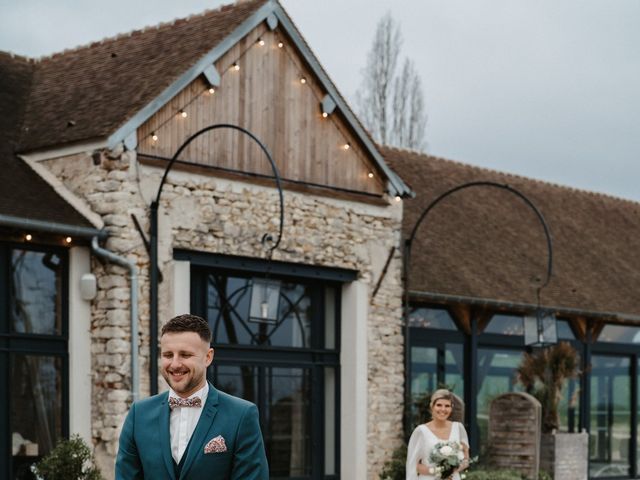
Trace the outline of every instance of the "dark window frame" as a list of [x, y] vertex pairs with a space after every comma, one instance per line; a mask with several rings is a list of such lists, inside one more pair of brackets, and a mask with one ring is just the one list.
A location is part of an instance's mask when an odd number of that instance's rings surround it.
[[[0, 478], [14, 478], [10, 417], [11, 411], [10, 382], [11, 354], [21, 354], [59, 358], [61, 362], [61, 432], [62, 438], [69, 438], [69, 355], [68, 351], [69, 329], [69, 262], [68, 249], [60, 247], [10, 242], [0, 242], [0, 305], [4, 306], [0, 310], [0, 365], [6, 365], [10, 367], [0, 369], [0, 466]], [[12, 250], [24, 250], [42, 253], [55, 253], [61, 260], [61, 283], [60, 287], [61, 305], [61, 334], [31, 334], [12, 331], [10, 306], [11, 263], [11, 254]]]

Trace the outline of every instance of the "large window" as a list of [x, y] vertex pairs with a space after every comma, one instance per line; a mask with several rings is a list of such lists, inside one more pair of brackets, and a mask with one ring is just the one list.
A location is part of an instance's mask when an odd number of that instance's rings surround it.
[[[430, 418], [426, 402], [436, 388], [447, 387], [462, 398], [475, 403], [466, 407], [467, 412], [475, 417], [472, 421], [467, 414], [467, 428], [474, 433], [473, 446], [482, 454], [487, 444], [489, 410], [491, 401], [500, 394], [523, 390], [516, 382], [516, 371], [526, 350], [523, 333], [523, 316], [506, 312], [495, 313], [490, 317], [484, 330], [476, 337], [477, 345], [476, 356], [470, 360], [470, 336], [463, 332], [450, 310], [437, 305], [415, 305], [410, 312], [410, 372], [409, 384], [414, 425]], [[565, 431], [578, 431], [580, 406], [580, 379], [567, 381], [560, 405], [560, 430]], [[575, 348], [581, 349], [567, 320], [558, 320], [558, 335], [561, 340], [572, 342]], [[487, 313], [483, 311], [479, 318], [486, 318]], [[474, 384], [475, 392], [469, 390]]]
[[14, 479], [31, 479], [30, 465], [48, 453], [61, 437], [68, 435], [67, 338], [67, 256], [65, 250], [28, 248], [0, 243], [0, 343], [0, 364], [9, 366], [0, 370], [0, 477]]
[[445, 309], [425, 307], [420, 306], [411, 310], [409, 319], [411, 328], [410, 368], [410, 391], [412, 414], [412, 424], [415, 425], [430, 420], [429, 402], [431, 393], [439, 388], [448, 388], [461, 398], [465, 396], [464, 374], [464, 337], [457, 330], [457, 326], [449, 312]]
[[338, 426], [339, 339], [340, 283], [333, 281], [310, 279], [303, 276], [289, 277], [270, 272], [268, 278], [279, 282], [279, 301], [275, 318], [261, 319], [251, 315], [251, 294], [257, 279], [264, 279], [264, 274], [226, 268], [212, 268], [192, 265], [192, 310], [208, 319], [214, 336], [215, 359], [208, 373], [209, 379], [221, 390], [254, 402], [258, 407], [272, 479], [323, 479], [338, 478], [339, 431]]

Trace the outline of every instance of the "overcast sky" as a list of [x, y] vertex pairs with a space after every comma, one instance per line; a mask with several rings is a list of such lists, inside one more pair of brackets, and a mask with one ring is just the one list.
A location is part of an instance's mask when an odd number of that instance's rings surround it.
[[[427, 129], [428, 152], [450, 159], [640, 201], [640, 0], [281, 0], [344, 97], [351, 100], [357, 90], [377, 21], [388, 11], [400, 22], [404, 39], [403, 55], [413, 59], [422, 77], [429, 119]], [[230, 1], [208, 0], [0, 0], [0, 50], [31, 56], [45, 55], [109, 36], [213, 8]]]

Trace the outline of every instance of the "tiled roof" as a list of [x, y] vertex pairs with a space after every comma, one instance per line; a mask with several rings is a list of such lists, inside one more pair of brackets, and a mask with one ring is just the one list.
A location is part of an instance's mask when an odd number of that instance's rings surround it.
[[95, 228], [88, 221], [66, 202], [40, 177], [14, 153], [18, 134], [18, 129], [23, 111], [24, 99], [29, 89], [34, 68], [33, 62], [21, 57], [16, 57], [0, 52], [0, 123], [0, 215], [57, 223], [80, 227]]
[[[408, 151], [381, 147], [382, 154], [391, 166], [416, 192], [416, 198], [404, 201], [403, 238], [407, 238], [422, 211], [438, 196], [449, 189], [467, 182], [486, 180], [510, 185], [531, 200], [545, 217], [553, 238], [553, 275], [548, 287], [542, 290], [542, 304], [564, 309], [634, 318], [640, 317], [640, 204], [609, 196], [570, 188], [480, 168]], [[418, 231], [412, 247], [410, 290], [508, 303], [536, 304], [536, 278], [545, 278], [547, 256], [544, 232], [536, 216], [521, 199], [507, 191], [491, 187], [470, 187], [452, 194], [430, 211]]]
[[38, 60], [34, 64], [33, 81], [25, 112], [19, 149], [25, 151], [107, 136], [148, 103], [227, 36], [268, 0], [251, 0], [209, 11], [202, 14], [105, 40]]

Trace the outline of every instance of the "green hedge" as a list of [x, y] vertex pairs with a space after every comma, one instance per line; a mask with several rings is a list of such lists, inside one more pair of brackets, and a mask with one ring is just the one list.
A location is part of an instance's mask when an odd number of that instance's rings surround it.
[[[509, 470], [499, 470], [486, 467], [472, 469], [466, 473], [466, 480], [522, 480], [527, 478], [517, 472]], [[540, 471], [538, 480], [551, 480], [551, 477], [545, 472]]]

